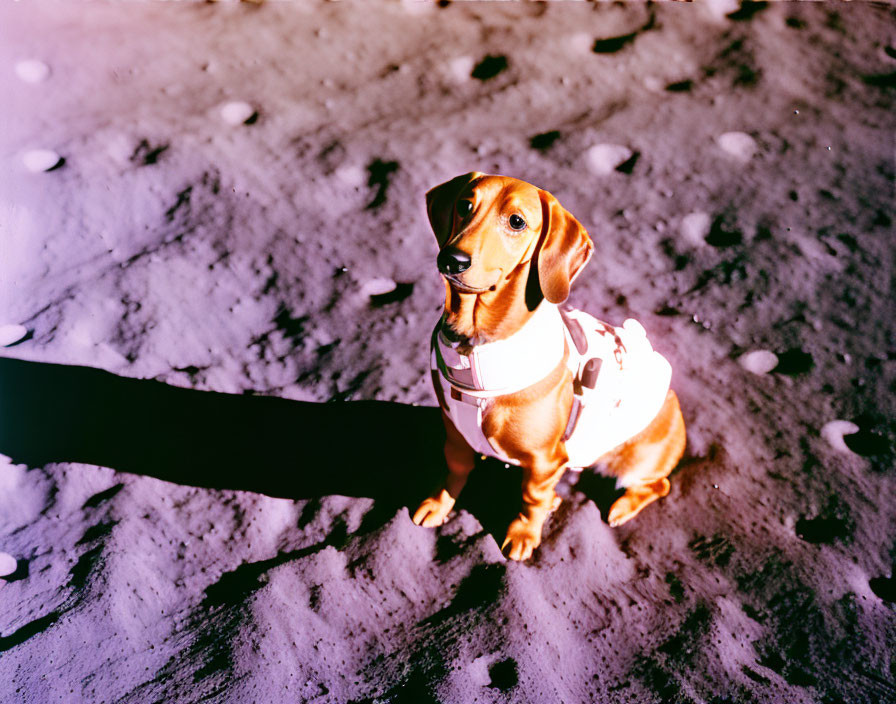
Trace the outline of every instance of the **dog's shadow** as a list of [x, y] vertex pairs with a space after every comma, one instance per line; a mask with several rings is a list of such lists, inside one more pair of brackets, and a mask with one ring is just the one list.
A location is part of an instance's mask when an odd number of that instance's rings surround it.
[[[156, 381], [127, 378], [97, 369], [0, 358], [0, 452], [31, 467], [72, 460], [191, 486], [248, 491], [301, 501], [334, 494], [375, 499], [378, 516], [386, 518], [403, 506], [412, 511], [438, 484], [446, 472], [442, 451], [444, 432], [438, 408], [379, 401], [316, 403], [184, 389]], [[492, 460], [479, 461], [456, 507], [470, 512], [499, 543], [520, 506], [521, 469]], [[586, 472], [575, 487], [597, 503], [604, 517], [613, 497], [612, 488]]]
[[444, 433], [437, 408], [373, 401], [316, 403], [184, 389], [156, 381], [125, 378], [97, 369], [0, 358], [0, 451], [19, 463], [37, 466], [60, 461], [84, 462], [191, 486], [259, 492], [274, 497], [306, 499], [335, 494], [371, 498], [390, 507], [415, 507], [444, 475], [442, 448]]

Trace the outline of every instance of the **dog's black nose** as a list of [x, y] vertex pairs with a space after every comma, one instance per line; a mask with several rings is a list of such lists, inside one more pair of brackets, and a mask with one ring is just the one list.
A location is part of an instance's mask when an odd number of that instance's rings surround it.
[[437, 267], [442, 274], [458, 274], [463, 272], [470, 268], [471, 264], [471, 260], [470, 255], [454, 247], [450, 246], [442, 249], [439, 253], [437, 259]]

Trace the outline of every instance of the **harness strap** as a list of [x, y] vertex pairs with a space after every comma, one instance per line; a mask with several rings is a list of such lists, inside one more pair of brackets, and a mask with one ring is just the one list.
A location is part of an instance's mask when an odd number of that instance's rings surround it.
[[473, 345], [465, 345], [446, 336], [443, 328], [444, 318], [439, 321], [439, 330], [432, 341], [436, 356], [435, 362], [445, 379], [454, 387], [473, 396], [487, 398], [515, 393], [530, 386], [547, 376], [560, 362], [564, 354], [565, 328], [557, 306], [545, 301], [540, 304], [522, 326], [509, 336], [498, 340], [480, 341]]
[[[653, 351], [642, 327], [635, 320], [628, 320], [620, 327], [613, 327], [579, 311], [565, 309], [553, 318], [557, 324], [552, 330], [536, 325], [525, 340], [540, 350], [551, 348], [540, 343], [551, 333], [562, 332], [565, 359], [573, 377], [573, 399], [562, 437], [572, 469], [589, 466], [595, 459], [644, 428], [659, 409], [666, 393], [671, 372], [667, 361]], [[470, 364], [455, 361], [458, 354], [453, 347], [442, 349], [445, 339], [440, 336], [441, 320], [432, 333], [431, 372], [439, 404], [474, 450], [516, 465], [516, 460], [509, 458], [486, 437], [482, 428], [482, 416], [490, 397], [522, 390], [520, 384], [524, 379], [530, 384], [544, 371], [543, 367], [522, 378], [503, 372], [501, 358], [491, 355], [487, 360], [486, 376], [481, 376], [477, 355], [469, 355]], [[465, 388], [450, 372], [468, 372], [475, 369], [478, 388]], [[511, 348], [522, 355], [513, 359], [518, 366], [528, 365], [532, 359], [524, 343]], [[493, 388], [488, 388], [488, 379], [494, 380]]]
[[[568, 339], [572, 341], [579, 358], [585, 357], [588, 349], [587, 337], [580, 323], [568, 314], [568, 308], [564, 306], [559, 308], [560, 315], [566, 329]], [[579, 381], [576, 377], [579, 361], [568, 358], [568, 366], [573, 374], [574, 394], [568, 420], [561, 441], [566, 442], [574, 433], [580, 416], [583, 405], [580, 394], [575, 392]], [[572, 354], [567, 344], [568, 353], [571, 358]], [[593, 380], [596, 381], [596, 374]], [[593, 388], [593, 381], [591, 387]]]
[[432, 333], [430, 350], [431, 360], [430, 366], [432, 384], [436, 394], [439, 405], [444, 413], [450, 413], [439, 378], [439, 372], [436, 364], [432, 363], [437, 360], [437, 356], [435, 344], [440, 324], [437, 324]]
[[434, 388], [438, 401], [440, 407], [445, 413], [449, 413], [449, 408], [445, 398], [444, 393], [439, 378], [439, 371], [432, 369], [431, 374], [432, 384]]
[[574, 433], [580, 414], [582, 404], [578, 396], [574, 396], [568, 421], [562, 437], [563, 442], [566, 442]]
[[568, 315], [568, 307], [564, 306], [559, 308], [560, 315], [579, 355], [584, 356], [587, 351], [587, 338], [579, 322]]
[[[580, 322], [568, 314], [569, 308], [565, 306], [559, 309], [560, 314], [567, 331], [567, 336], [574, 344], [579, 359], [569, 359], [569, 367], [573, 373], [574, 395], [567, 424], [562, 437], [563, 442], [567, 441], [573, 436], [584, 407], [584, 389], [594, 390], [601, 368], [603, 359], [596, 357], [588, 358], [585, 363], [580, 365], [581, 361], [588, 357], [588, 339]], [[612, 334], [615, 339], [616, 347], [615, 354], [617, 361], [621, 363], [620, 347], [624, 351], [624, 345], [615, 330], [606, 324], [602, 324], [604, 329], [600, 334]]]

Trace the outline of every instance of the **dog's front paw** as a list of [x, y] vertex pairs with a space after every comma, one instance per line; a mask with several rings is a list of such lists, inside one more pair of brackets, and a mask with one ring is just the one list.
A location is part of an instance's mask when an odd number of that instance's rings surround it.
[[521, 561], [527, 560], [532, 555], [534, 550], [541, 544], [541, 531], [543, 522], [534, 521], [521, 514], [509, 525], [506, 537], [502, 545], [502, 549], [510, 559]]
[[413, 515], [413, 522], [418, 525], [425, 527], [436, 527], [442, 524], [453, 507], [455, 503], [455, 499], [449, 494], [447, 490], [443, 489], [436, 495], [428, 498], [424, 500]]

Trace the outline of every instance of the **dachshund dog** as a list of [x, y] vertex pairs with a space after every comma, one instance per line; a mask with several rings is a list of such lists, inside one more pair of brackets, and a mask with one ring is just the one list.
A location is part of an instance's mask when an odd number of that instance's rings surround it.
[[572, 283], [590, 258], [594, 245], [582, 225], [549, 193], [518, 179], [472, 172], [439, 185], [425, 194], [428, 216], [440, 248], [436, 263], [446, 285], [445, 310], [433, 334], [431, 352], [433, 383], [441, 406], [446, 435], [444, 451], [448, 472], [443, 484], [414, 512], [413, 522], [429, 528], [443, 524], [474, 466], [476, 454], [489, 455], [522, 467], [522, 510], [510, 524], [502, 548], [510, 559], [527, 560], [540, 543], [544, 521], [561, 502], [554, 489], [565, 470], [598, 466], [627, 490], [610, 508], [608, 523], [618, 527], [671, 490], [667, 477], [685, 452], [685, 428], [677, 398], [669, 386], [671, 371], [667, 361], [653, 351], [641, 326], [632, 319], [615, 328], [564, 305]]

